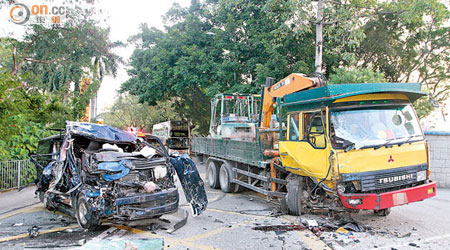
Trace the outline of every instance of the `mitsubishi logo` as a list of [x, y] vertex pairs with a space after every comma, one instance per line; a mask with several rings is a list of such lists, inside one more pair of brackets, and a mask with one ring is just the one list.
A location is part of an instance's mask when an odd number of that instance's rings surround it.
[[390, 157], [388, 160], [388, 162], [394, 162], [394, 160], [391, 154]]

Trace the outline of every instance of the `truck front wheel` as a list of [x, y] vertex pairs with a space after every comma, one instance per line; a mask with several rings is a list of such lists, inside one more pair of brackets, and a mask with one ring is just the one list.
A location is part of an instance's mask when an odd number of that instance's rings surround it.
[[216, 162], [212, 160], [209, 160], [207, 165], [207, 169], [208, 183], [211, 188], [216, 189], [220, 187], [219, 182], [219, 168]]
[[287, 194], [286, 196], [287, 206], [289, 214], [294, 215], [301, 215], [302, 211], [302, 198], [303, 188], [304, 178], [301, 176], [290, 174], [287, 179], [288, 183], [287, 184]]
[[389, 215], [391, 211], [391, 208], [385, 208], [387, 209], [374, 210], [375, 215], [382, 216], [384, 217]]

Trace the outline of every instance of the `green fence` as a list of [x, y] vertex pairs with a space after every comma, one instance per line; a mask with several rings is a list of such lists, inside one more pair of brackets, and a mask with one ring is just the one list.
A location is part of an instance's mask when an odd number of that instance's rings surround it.
[[35, 180], [36, 176], [36, 169], [34, 165], [31, 161], [27, 160], [12, 160], [10, 161], [6, 161], [0, 162], [0, 191], [2, 191], [21, 187], [27, 185]]

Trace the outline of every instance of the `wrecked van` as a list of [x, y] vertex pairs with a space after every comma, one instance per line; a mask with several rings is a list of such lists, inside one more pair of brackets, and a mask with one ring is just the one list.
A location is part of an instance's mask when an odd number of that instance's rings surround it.
[[37, 153], [31, 156], [31, 160], [37, 167], [36, 192], [47, 209], [59, 210], [75, 217], [81, 227], [90, 229], [99, 226], [102, 219], [125, 221], [152, 218], [177, 211], [179, 203], [179, 196], [175, 181], [175, 174], [177, 174], [187, 199], [191, 206], [194, 216], [199, 214], [206, 209], [207, 200], [203, 182], [194, 163], [187, 155], [179, 156], [170, 156], [158, 138], [152, 138], [151, 144], [129, 133], [107, 125], [78, 122], [67, 122], [64, 133], [42, 139], [39, 143]]

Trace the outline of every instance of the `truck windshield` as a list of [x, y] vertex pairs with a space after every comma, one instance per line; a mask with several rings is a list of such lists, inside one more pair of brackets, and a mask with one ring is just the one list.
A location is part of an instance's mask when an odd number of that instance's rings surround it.
[[331, 110], [330, 117], [331, 124], [330, 131], [331, 140], [334, 148], [357, 149], [367, 147], [372, 147], [376, 148], [382, 146], [393, 144], [402, 144], [406, 142], [423, 139], [421, 128], [413, 110], [410, 104], [399, 104], [401, 105], [379, 106], [374, 106], [363, 108], [353, 109], [341, 109]]

